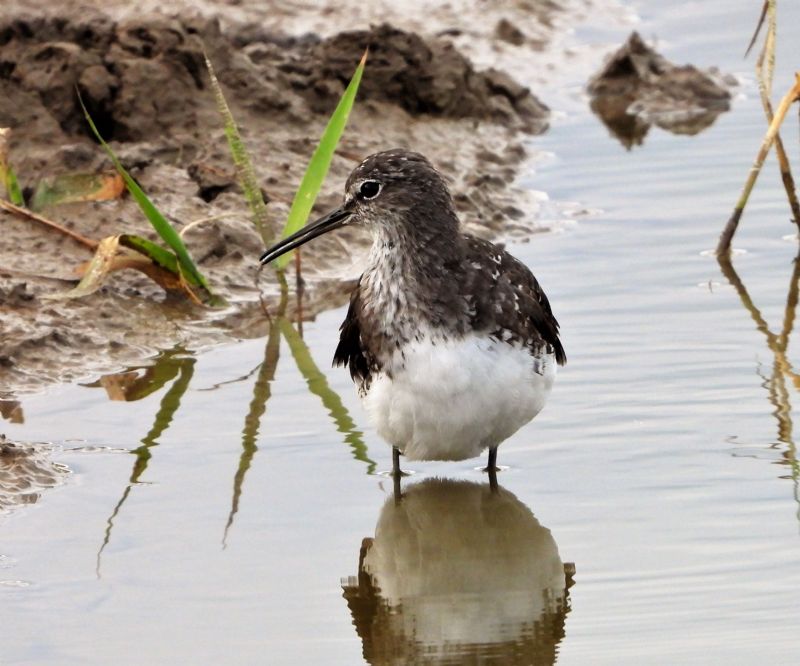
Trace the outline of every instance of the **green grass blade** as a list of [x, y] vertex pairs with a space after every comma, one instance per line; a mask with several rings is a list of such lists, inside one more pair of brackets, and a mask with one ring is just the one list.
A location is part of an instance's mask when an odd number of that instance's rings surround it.
[[[369, 51], [365, 51], [353, 76], [329, 121], [320, 140], [319, 144], [312, 157], [293, 201], [282, 236], [286, 237], [300, 229], [306, 222], [328, 171], [335, 149], [344, 130], [357, 93]], [[278, 258], [275, 263], [279, 270], [283, 270], [289, 261], [291, 252]]]
[[281, 331], [289, 346], [296, 363], [307, 384], [310, 391], [321, 398], [323, 403], [336, 425], [338, 431], [345, 436], [345, 441], [351, 449], [354, 458], [366, 464], [368, 474], [374, 473], [377, 464], [369, 458], [366, 444], [338, 394], [329, 386], [326, 376], [319, 369], [315, 363], [307, 346], [296, 330], [286, 318], [282, 317], [278, 320]]
[[78, 98], [86, 118], [95, 136], [106, 152], [117, 170], [123, 178], [128, 189], [142, 211], [164, 242], [174, 251], [183, 274], [192, 282], [203, 287], [213, 298], [213, 294], [206, 279], [196, 267], [178, 233], [164, 216], [149, 199], [140, 187], [124, 168], [110, 147], [101, 136], [87, 110], [79, 93]]
[[5, 174], [5, 186], [8, 198], [14, 204], [18, 206], [24, 207], [25, 203], [23, 195], [14, 171], [10, 165], [6, 167]]
[[11, 128], [0, 128], [0, 181], [5, 189], [6, 197], [16, 206], [25, 207], [25, 202], [14, 171], [8, 161], [8, 154], [9, 150], [8, 145]]
[[210, 78], [212, 88], [220, 114], [224, 122], [224, 131], [236, 170], [238, 179], [243, 191], [252, 215], [253, 222], [265, 246], [270, 245], [271, 235], [268, 225], [267, 211], [249, 154], [243, 142], [235, 121], [225, 98], [211, 62], [208, 56], [204, 54], [205, 61]]
[[[142, 237], [130, 234], [124, 234], [120, 236], [120, 244], [136, 251], [146, 256], [156, 264], [169, 271], [177, 275], [179, 274], [179, 267], [177, 258], [172, 252]], [[187, 274], [186, 278], [189, 283], [199, 286], [192, 282], [191, 276]]]

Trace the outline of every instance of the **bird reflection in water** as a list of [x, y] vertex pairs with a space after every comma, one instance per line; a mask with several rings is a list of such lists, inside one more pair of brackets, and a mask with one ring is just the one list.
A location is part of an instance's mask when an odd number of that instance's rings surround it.
[[512, 493], [500, 487], [493, 491], [489, 484], [432, 478], [409, 486], [400, 498], [390, 498], [382, 508], [373, 537], [362, 540], [358, 576], [343, 579], [342, 586], [357, 632], [363, 644], [363, 655], [368, 664], [554, 664], [563, 638], [574, 565], [563, 565], [554, 537]]

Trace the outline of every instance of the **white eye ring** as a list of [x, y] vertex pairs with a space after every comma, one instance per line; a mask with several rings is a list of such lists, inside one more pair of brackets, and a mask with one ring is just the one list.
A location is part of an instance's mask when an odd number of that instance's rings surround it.
[[[382, 185], [379, 181], [370, 179], [364, 181], [359, 185], [358, 192], [358, 196], [363, 200], [369, 200], [373, 199], [379, 195], [382, 189]], [[378, 189], [374, 189], [376, 185]]]

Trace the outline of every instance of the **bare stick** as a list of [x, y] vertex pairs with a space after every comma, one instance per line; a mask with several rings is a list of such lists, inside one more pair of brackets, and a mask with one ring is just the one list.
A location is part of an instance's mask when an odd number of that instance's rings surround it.
[[749, 54], [757, 39], [759, 33], [762, 27], [767, 14], [769, 0], [764, 0], [759, 20], [753, 35], [745, 53], [745, 57]]
[[[766, 0], [759, 25], [759, 29], [766, 15], [768, 19], [768, 27], [764, 44], [756, 63], [756, 71], [762, 104], [769, 124], [772, 120], [774, 115], [770, 98], [772, 93], [776, 31], [777, 24], [775, 0]], [[793, 222], [797, 225], [800, 233], [800, 205], [797, 198], [794, 180], [792, 176], [789, 160], [786, 154], [780, 134], [778, 133], [775, 138], [775, 149], [781, 175], [789, 204], [792, 212]], [[754, 40], [758, 33], [757, 29]], [[764, 67], [766, 60], [766, 70]]]
[[764, 161], [774, 141], [778, 131], [792, 103], [800, 97], [800, 74], [796, 74], [795, 83], [781, 101], [772, 120], [763, 140], [754, 163], [750, 170], [741, 195], [721, 235], [716, 251], [718, 255], [727, 255], [730, 251], [730, 245], [737, 228], [750, 194], [759, 174]]
[[38, 215], [24, 208], [18, 206], [4, 199], [0, 199], [0, 207], [8, 212], [40, 223], [69, 237], [88, 248], [94, 251], [98, 246], [98, 242], [94, 240], [87, 238], [61, 225]]

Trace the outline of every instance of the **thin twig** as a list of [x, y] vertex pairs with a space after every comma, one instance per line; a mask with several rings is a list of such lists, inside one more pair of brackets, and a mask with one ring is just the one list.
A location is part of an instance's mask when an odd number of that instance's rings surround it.
[[227, 212], [201, 218], [192, 221], [187, 224], [179, 231], [179, 235], [183, 238], [187, 232], [194, 229], [199, 226], [207, 223], [229, 218], [241, 217], [241, 214], [236, 212]]
[[753, 35], [745, 53], [745, 58], [749, 54], [757, 39], [759, 33], [763, 25], [766, 16], [769, 3], [769, 0], [765, 0], [763, 4], [761, 14], [757, 25]]
[[759, 149], [756, 159], [748, 175], [741, 195], [721, 235], [716, 251], [718, 255], [727, 255], [730, 251], [730, 245], [737, 228], [750, 194], [759, 174], [764, 161], [772, 145], [791, 104], [800, 98], [800, 74], [796, 74], [794, 84], [781, 101]]
[[92, 250], [96, 250], [98, 246], [99, 242], [85, 237], [78, 233], [71, 230], [26, 209], [16, 205], [4, 199], [0, 199], [0, 207], [8, 212], [42, 224], [71, 238], [86, 247]]
[[[774, 115], [771, 102], [772, 86], [774, 71], [777, 22], [775, 0], [767, 0], [764, 10], [769, 19], [767, 32], [763, 47], [756, 62], [756, 71], [762, 104], [764, 108], [768, 123], [771, 123]], [[777, 133], [775, 139], [775, 149], [781, 175], [793, 218], [793, 222], [797, 225], [800, 233], [800, 206], [798, 202], [794, 180], [791, 171], [790, 163], [784, 148], [781, 136]], [[761, 24], [765, 16], [762, 12]], [[766, 61], [766, 70], [764, 66]]]

